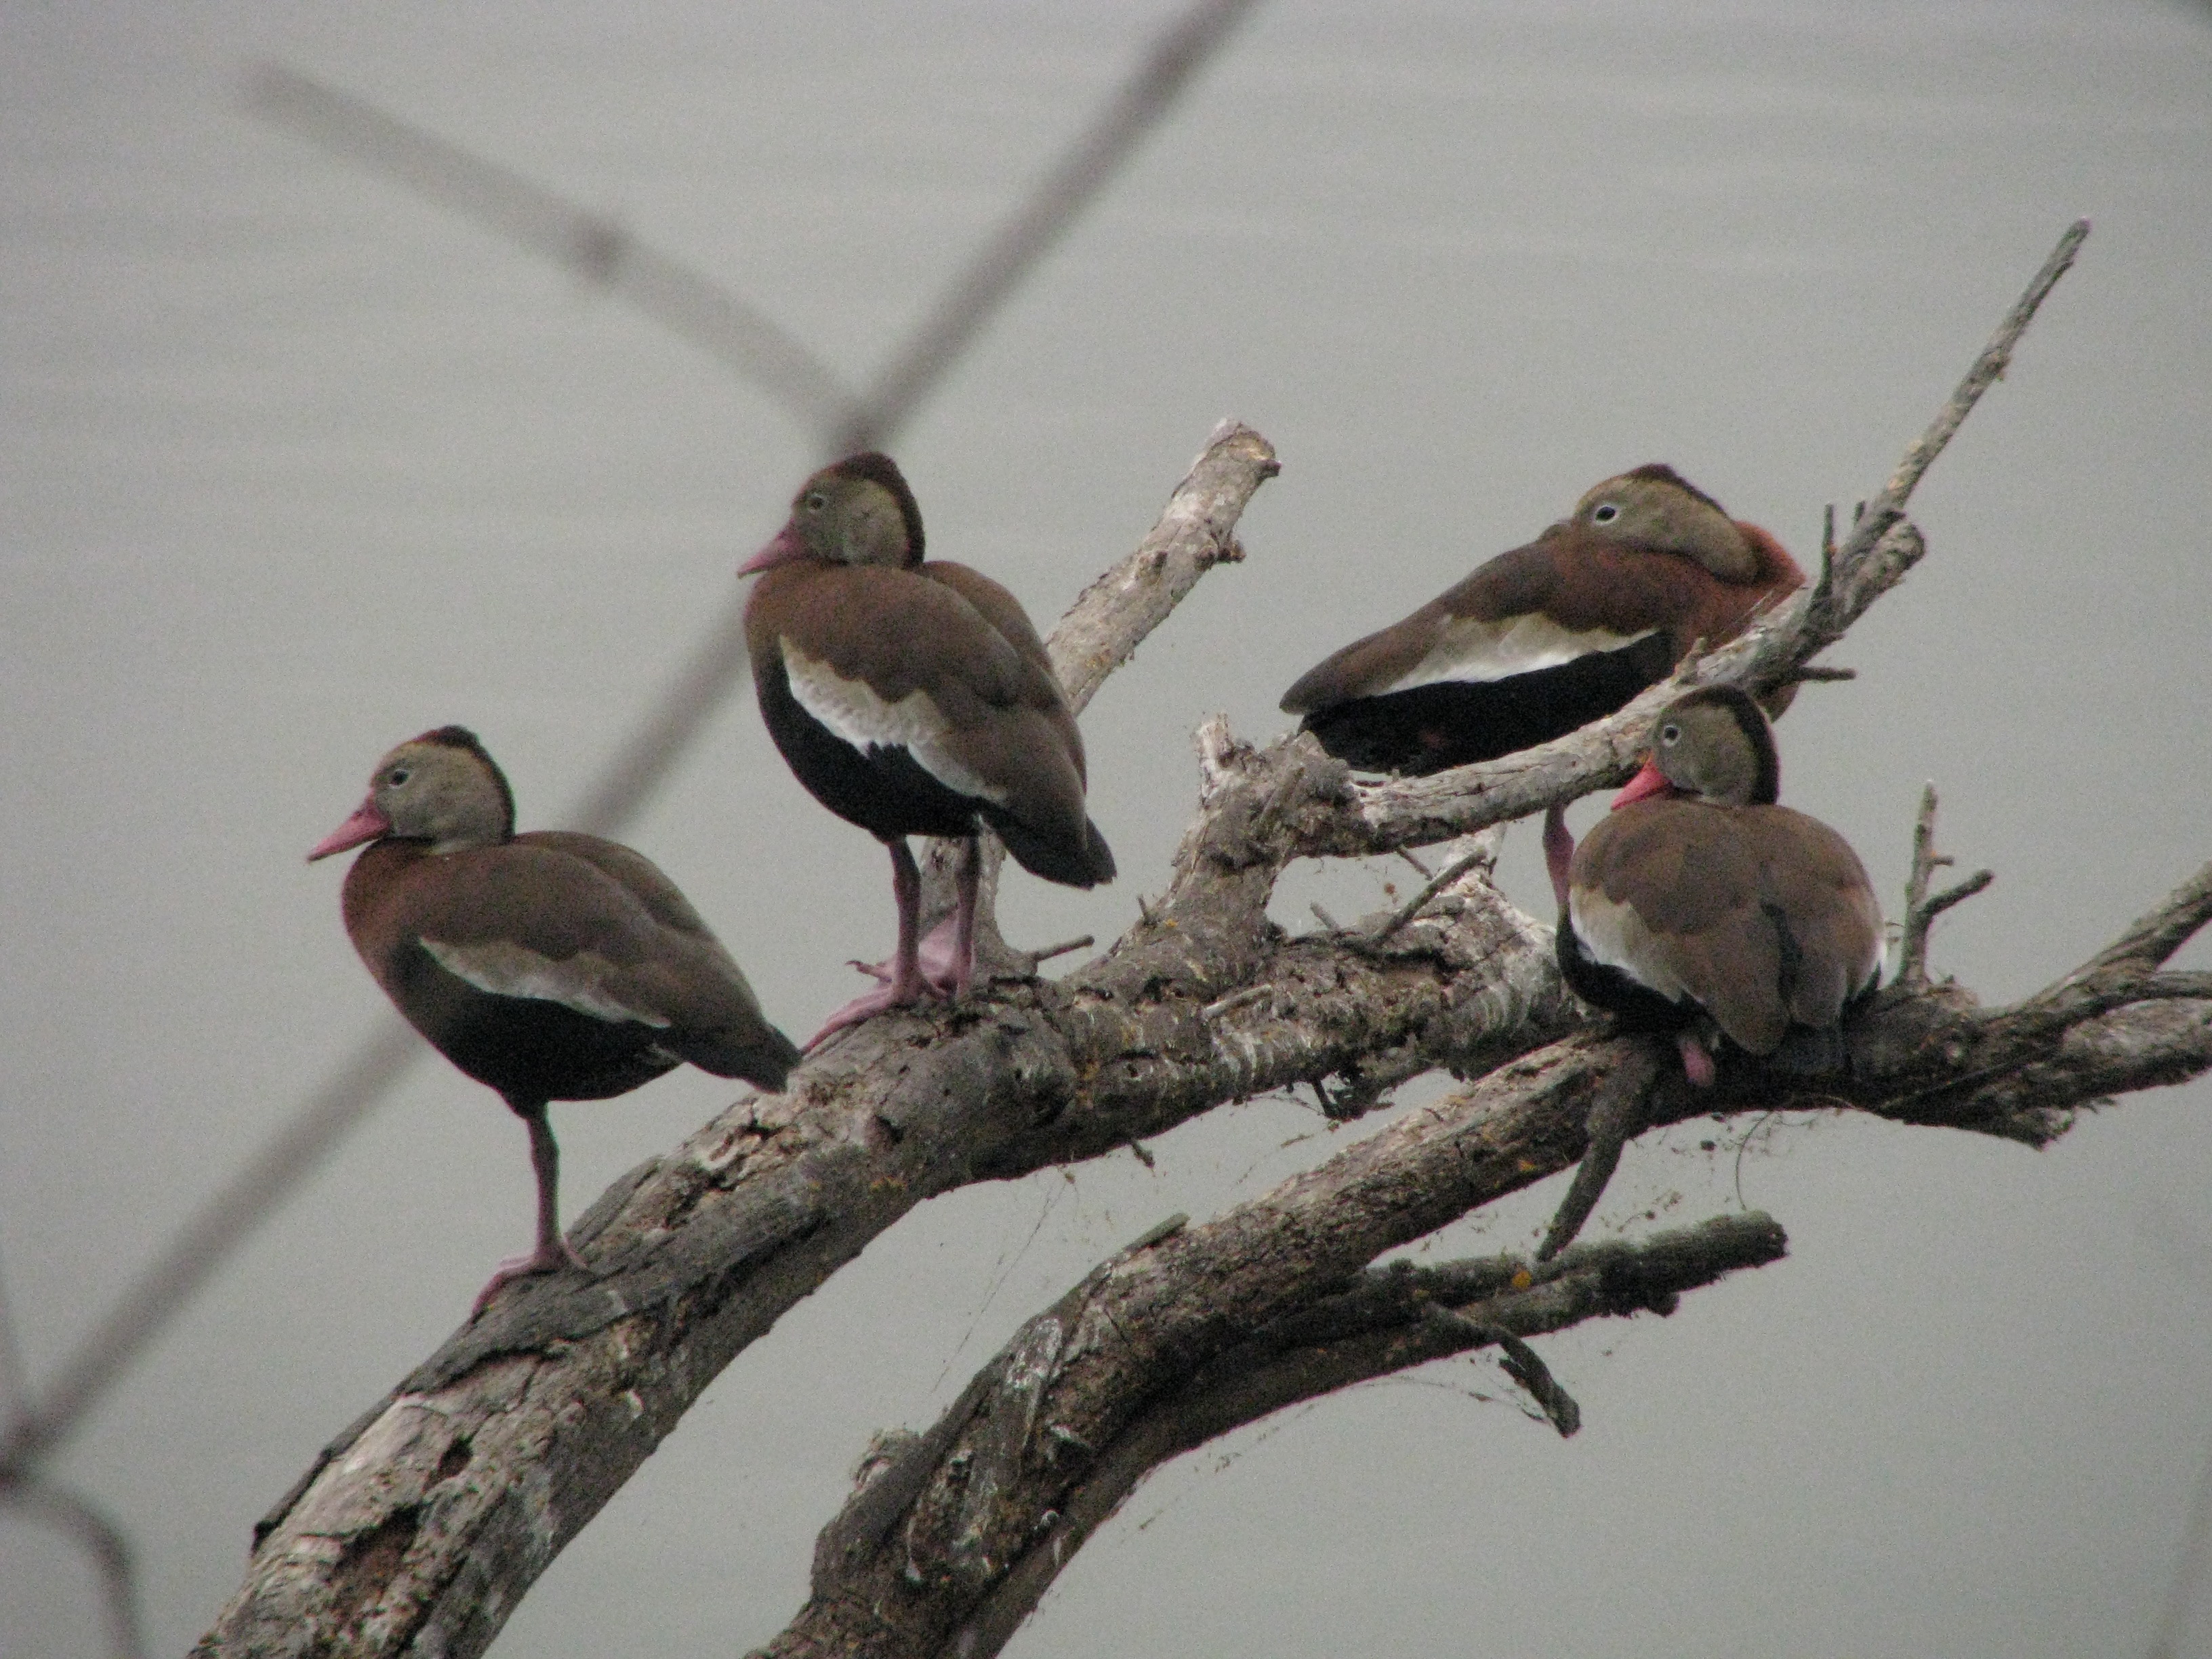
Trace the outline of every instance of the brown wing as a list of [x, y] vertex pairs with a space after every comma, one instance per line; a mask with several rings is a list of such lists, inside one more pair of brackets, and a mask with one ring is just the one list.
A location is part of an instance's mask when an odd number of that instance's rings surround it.
[[1845, 1001], [1871, 984], [1879, 972], [1882, 925], [1880, 907], [1863, 866], [1850, 846], [1831, 827], [1786, 807], [1765, 806], [1745, 809], [1740, 815], [1741, 833], [1758, 853], [1764, 880], [1764, 900], [1778, 911], [1792, 938], [1793, 957], [1787, 993], [1791, 1018], [1815, 1028], [1837, 1024]]
[[1759, 560], [1757, 578], [1748, 585], [1724, 582], [1686, 556], [1619, 544], [1577, 523], [1554, 526], [1535, 542], [1494, 558], [1403, 621], [1343, 647], [1300, 678], [1282, 699], [1284, 712], [1304, 715], [1345, 702], [1445, 681], [1490, 682], [1556, 667], [1586, 654], [1616, 651], [1654, 633], [1664, 634], [1677, 659], [1701, 638], [1714, 645], [1735, 635], [1763, 605], [1802, 583], [1802, 574], [1773, 538], [1754, 526], [1740, 525]]
[[918, 573], [881, 567], [792, 567], [766, 573], [752, 606], [754, 648], [780, 653], [794, 696], [809, 714], [855, 747], [899, 746], [950, 789], [985, 800], [1044, 836], [1080, 848], [1086, 842], [1081, 743], [1032, 629], [1023, 631], [1032, 658], [1004, 635], [951, 583]]
[[1001, 585], [968, 567], [952, 562], [931, 561], [920, 567], [922, 574], [950, 588], [970, 604], [997, 634], [1007, 642], [1034, 672], [1033, 681], [1024, 688], [1024, 703], [1048, 715], [1072, 760], [1079, 781], [1087, 786], [1087, 770], [1081, 737], [1044, 643], [1017, 599]]
[[544, 846], [580, 858], [594, 866], [638, 900], [659, 925], [693, 937], [713, 939], [712, 931], [676, 885], [647, 857], [625, 845], [580, 832], [544, 830], [526, 832], [511, 838], [515, 844]]
[[[597, 839], [542, 831], [507, 844], [426, 860], [391, 915], [390, 926], [416, 940], [446, 970], [490, 995], [546, 1000], [602, 1020], [634, 1022], [667, 1032], [667, 1046], [702, 1064], [726, 1051], [772, 1053], [788, 1046], [767, 1022], [741, 971], [676, 890], [641, 855], [599, 842], [589, 858], [572, 850], [574, 842]], [[653, 914], [672, 896], [687, 926], [669, 926]], [[623, 878], [648, 871], [649, 904]]]
[[1656, 800], [1622, 809], [1595, 825], [1577, 850], [1570, 871], [1570, 919], [1591, 956], [1671, 1000], [1691, 999], [1705, 1010], [1733, 1042], [1751, 1054], [1770, 1054], [1779, 1043], [1791, 1018], [1783, 995], [1784, 941], [1761, 896], [1765, 884], [1759, 851], [1732, 821], [1732, 811], [1693, 801]]

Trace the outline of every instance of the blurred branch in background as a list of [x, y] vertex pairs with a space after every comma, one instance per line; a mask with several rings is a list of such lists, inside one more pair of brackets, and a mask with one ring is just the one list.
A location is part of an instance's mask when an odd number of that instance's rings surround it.
[[[636, 240], [623, 224], [294, 69], [265, 64], [249, 71], [243, 100], [248, 110], [473, 219], [629, 303], [768, 392], [830, 453], [892, 441], [989, 320], [1180, 96], [1254, 0], [1201, 0], [1176, 17], [1105, 107], [951, 285], [864, 399], [856, 396], [803, 343], [721, 284]], [[169, 1250], [130, 1287], [38, 1396], [31, 1394], [0, 1302], [0, 1386], [11, 1414], [0, 1421], [0, 1499], [38, 1511], [85, 1540], [120, 1595], [118, 1652], [137, 1651], [125, 1554], [119, 1536], [89, 1507], [39, 1482], [35, 1472], [232, 1252], [385, 1097], [422, 1049], [411, 1031], [391, 1020], [366, 1039], [264, 1147], [188, 1222]], [[576, 829], [611, 836], [632, 820], [742, 678], [746, 666], [740, 599], [733, 596], [648, 714], [603, 767], [568, 821]]]
[[250, 70], [243, 94], [246, 109], [496, 232], [607, 292], [617, 294], [672, 332], [705, 350], [773, 396], [794, 416], [817, 431], [832, 431], [855, 418], [856, 399], [830, 369], [805, 346], [724, 285], [639, 240], [618, 220], [581, 206], [498, 163], [484, 159], [352, 95], [284, 65], [267, 64]]
[[1029, 202], [994, 236], [872, 386], [867, 401], [833, 450], [842, 453], [887, 445], [917, 406], [964, 352], [980, 329], [1119, 169], [1138, 143], [1169, 110], [1254, 0], [1200, 0], [1163, 33], [1136, 72], [1035, 191]]
[[121, 1532], [103, 1513], [76, 1494], [35, 1480], [0, 1481], [0, 1503], [70, 1536], [82, 1547], [100, 1574], [111, 1652], [118, 1659], [140, 1659], [145, 1651], [131, 1551]]

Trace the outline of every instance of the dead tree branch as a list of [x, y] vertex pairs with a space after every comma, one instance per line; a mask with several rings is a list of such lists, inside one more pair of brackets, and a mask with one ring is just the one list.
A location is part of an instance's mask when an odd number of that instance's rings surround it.
[[[1402, 1119], [1220, 1218], [1121, 1252], [1024, 1328], [908, 1459], [890, 1490], [908, 1495], [892, 1513], [879, 1498], [859, 1527], [852, 1509], [824, 1534], [809, 1603], [766, 1652], [774, 1656], [990, 1654], [1118, 1500], [1156, 1463], [1259, 1413], [1208, 1419], [1206, 1434], [1160, 1428], [1161, 1403], [1212, 1388], [1222, 1367], [1284, 1329], [1335, 1340], [1346, 1294], [1374, 1297], [1389, 1273], [1371, 1261], [1579, 1158], [1595, 1095], [1654, 1070], [1639, 1040], [1582, 1034], [1553, 1044]], [[1973, 1129], [2042, 1145], [2065, 1131], [2078, 1107], [2212, 1068], [2212, 975], [2189, 975], [2197, 994], [2185, 1001], [2148, 995], [2108, 1006], [2076, 999], [2062, 1030], [2049, 1012], [2069, 978], [2013, 1007], [1981, 1012], [1955, 990], [1902, 992], [1850, 1030], [1850, 1076], [1814, 1095], [1794, 1080], [1732, 1070], [1714, 1090], [1649, 1089], [1644, 1106], [1653, 1127], [1712, 1112], [1852, 1108], [1896, 1121]], [[1619, 1245], [1571, 1250], [1528, 1272], [1532, 1289], [1571, 1279], [1583, 1262], [1619, 1260]], [[1464, 1322], [1429, 1322], [1465, 1342], [1482, 1326], [1529, 1334], [1501, 1316], [1466, 1309]], [[2194, 902], [2210, 866], [2153, 914], [2172, 915]], [[1115, 1495], [1103, 1506], [1087, 1497], [1096, 1479]], [[1320, 1389], [1271, 1395], [1270, 1410]], [[1144, 1448], [1133, 1467], [1124, 1442]]]
[[[1018, 1478], [939, 1545], [958, 1596], [917, 1613], [914, 1631], [948, 1638], [981, 1607], [1091, 1460], [1151, 1404], [1155, 1390], [1351, 1284], [1378, 1255], [1583, 1156], [1591, 1097], [1640, 1048], [1595, 1034], [1558, 981], [1547, 931], [1508, 905], [1477, 867], [1386, 932], [1387, 915], [1316, 936], [1287, 937], [1265, 913], [1277, 876], [1292, 858], [1407, 848], [1480, 830], [1625, 774], [1656, 692], [1643, 706], [1532, 754], [1414, 782], [1362, 786], [1302, 738], [1255, 750], [1213, 720], [1199, 730], [1200, 799], [1164, 894], [1107, 952], [1057, 982], [998, 980], [968, 1000], [877, 1018], [818, 1052], [779, 1097], [744, 1100], [604, 1194], [572, 1233], [593, 1271], [517, 1285], [344, 1433], [263, 1522], [246, 1583], [199, 1648], [203, 1654], [479, 1654], [538, 1574], [642, 1461], [727, 1361], [915, 1205], [940, 1191], [1114, 1151], [1224, 1103], [1305, 1083], [1357, 1114], [1403, 1079], [1440, 1068], [1475, 1082], [1389, 1125], [1267, 1198], [1130, 1251], [1089, 1282], [1057, 1351], [1018, 1353], [1004, 1373], [1065, 1452], [1019, 1463]], [[2211, 871], [2092, 963], [2027, 1004], [1988, 1012], [1948, 986], [1888, 994], [1853, 1030], [1850, 1083], [1818, 1102], [2044, 1143], [2085, 1103], [2196, 1074], [2212, 1064], [2212, 1006], [2160, 965], [2212, 904]], [[1211, 564], [1233, 554], [1236, 518], [1274, 462], [1255, 434], [1218, 433], [1144, 550], [1085, 599], [1054, 638], [1056, 659], [1079, 702]], [[1684, 675], [1764, 685], [1796, 672], [1908, 570], [1923, 550], [1902, 505], [1932, 450], [1924, 438], [1885, 493], [1811, 591]], [[1007, 1413], [967, 1418], [930, 1480], [1026, 1446]], [[1808, 1102], [1750, 1069], [1694, 1102], [1696, 1112]], [[1693, 1109], [1662, 1090], [1641, 1103], [1648, 1124]], [[2001, 363], [2018, 326], [1983, 356]]]
[[1926, 963], [1929, 929], [1937, 915], [1986, 889], [1995, 878], [1992, 872], [1984, 869], [1931, 896], [1930, 890], [1935, 870], [1954, 865], [1953, 858], [1936, 853], [1934, 838], [1938, 799], [1933, 782], [1925, 784], [1913, 834], [1911, 868], [1907, 884], [1897, 983], [1917, 989], [1929, 982]]
[[[938, 1648], [982, 1659], [999, 1650], [1064, 1567], [1151, 1472], [1172, 1458], [1297, 1402], [1492, 1344], [1533, 1358], [1525, 1340], [1596, 1318], [1672, 1313], [1680, 1293], [1778, 1258], [1787, 1250], [1783, 1229], [1765, 1215], [1723, 1218], [1641, 1242], [1581, 1247], [1548, 1265], [1506, 1255], [1416, 1267], [1402, 1261], [1368, 1270], [1298, 1313], [1273, 1322], [1195, 1366], [1145, 1404], [1108, 1445], [1076, 1447], [1064, 1425], [1046, 1420], [1012, 1448], [1011, 1466], [986, 1471], [969, 1463], [964, 1494], [1002, 1486], [1024, 1460], [1065, 1461], [1070, 1477], [1058, 1508], [1041, 1517], [1042, 1528]], [[1030, 1376], [1067, 1306], [1099, 1277], [1096, 1273], [1057, 1308], [1031, 1320], [927, 1435], [908, 1438], [893, 1456], [866, 1470], [863, 1484], [817, 1541], [810, 1613], [851, 1598], [879, 1555], [889, 1554], [907, 1588], [896, 1601], [927, 1597], [909, 1572], [929, 1573], [915, 1547], [926, 1548], [931, 1528], [915, 1526], [915, 1499], [939, 1470], [953, 1438], [981, 1416], [1009, 1412], [1019, 1379]], [[766, 1650], [779, 1656], [854, 1650], [823, 1644], [805, 1616]], [[1534, 1374], [1559, 1413], [1571, 1404], [1537, 1360]]]

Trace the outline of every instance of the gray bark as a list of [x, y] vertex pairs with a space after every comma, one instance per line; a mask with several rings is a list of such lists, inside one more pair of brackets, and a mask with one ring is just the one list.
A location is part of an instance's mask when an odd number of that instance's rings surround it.
[[[932, 1433], [893, 1451], [823, 1539], [812, 1596], [776, 1652], [918, 1654], [994, 1651], [1083, 1538], [1158, 1459], [1270, 1405], [1435, 1352], [1646, 1306], [1779, 1247], [1778, 1234], [1720, 1227], [1730, 1247], [1654, 1242], [1643, 1261], [1573, 1249], [1500, 1291], [1496, 1265], [1465, 1267], [1462, 1283], [1376, 1287], [1374, 1258], [1579, 1158], [1596, 1095], [1632, 1087], [1644, 1122], [1790, 1102], [1792, 1085], [1743, 1069], [1697, 1098], [1650, 1066], [1643, 1046], [1597, 1030], [1558, 981], [1547, 931], [1503, 900], [1478, 860], [1408, 915], [1290, 938], [1265, 915], [1276, 877], [1294, 858], [1382, 851], [1456, 838], [1624, 776], [1665, 686], [1613, 718], [1530, 753], [1423, 780], [1362, 786], [1304, 738], [1251, 748], [1215, 719], [1200, 728], [1200, 799], [1165, 892], [1108, 951], [1056, 982], [1031, 978], [1019, 953], [968, 1001], [874, 1018], [811, 1056], [782, 1096], [744, 1099], [604, 1194], [571, 1232], [593, 1271], [518, 1285], [340, 1436], [261, 1523], [245, 1583], [198, 1649], [203, 1655], [477, 1655], [550, 1560], [635, 1469], [729, 1359], [916, 1203], [957, 1186], [1102, 1154], [1223, 1103], [1303, 1082], [1352, 1116], [1407, 1079], [1441, 1068], [1471, 1082], [1255, 1201], [1131, 1247], [1031, 1322]], [[2027, 1002], [1985, 1012], [1954, 986], [1902, 981], [1850, 1033], [1854, 1074], [1822, 1103], [2045, 1143], [2084, 1104], [2212, 1066], [2212, 982], [2161, 965], [2212, 911], [2212, 866], [2096, 958]], [[1082, 596], [1050, 643], [1078, 706], [1213, 564], [1237, 557], [1237, 518], [1276, 461], [1257, 434], [1224, 424], [1140, 548]], [[1814, 586], [1729, 647], [1686, 665], [1677, 682], [1783, 684], [1904, 575], [1923, 550], [1905, 498], [2073, 253], [2071, 237]], [[1571, 1406], [1522, 1346], [1514, 1359], [1562, 1421]]]

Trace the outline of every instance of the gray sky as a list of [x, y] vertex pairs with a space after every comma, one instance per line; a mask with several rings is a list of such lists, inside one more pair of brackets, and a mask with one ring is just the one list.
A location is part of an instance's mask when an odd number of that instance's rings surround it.
[[[1808, 690], [1782, 729], [1786, 798], [1847, 833], [1894, 907], [1921, 781], [1944, 790], [1943, 845], [1998, 884], [1939, 928], [1936, 963], [1995, 1000], [2047, 981], [2212, 854], [2206, 466], [2212, 452], [2212, 16], [2179, 4], [1268, 6], [963, 364], [898, 447], [939, 551], [1005, 579], [1043, 621], [1141, 534], [1217, 416], [1257, 426], [1285, 461], [1245, 520], [1249, 563], [1215, 574], [1085, 715], [1097, 817], [1124, 876], [1088, 896], [1009, 878], [1006, 930], [1031, 942], [1120, 931], [1158, 887], [1194, 793], [1188, 730], [1216, 708], [1257, 738], [1297, 672], [1543, 526], [1601, 477], [1661, 459], [1807, 556], [1824, 505], [1871, 495], [2072, 216], [2095, 220], [2088, 251], [1916, 502], [1929, 561], [1833, 654], [1862, 679]], [[33, 1376], [47, 1376], [94, 1316], [382, 1009], [337, 923], [336, 870], [301, 864], [392, 742], [447, 720], [474, 725], [511, 773], [526, 824], [556, 823], [779, 522], [812, 445], [775, 404], [691, 349], [498, 241], [236, 112], [241, 66], [276, 56], [595, 204], [737, 288], [855, 380], [876, 366], [1168, 14], [1160, 5], [750, 6], [0, 9], [0, 744], [1, 1259]], [[1589, 1425], [1571, 1444], [1522, 1419], [1492, 1366], [1448, 1364], [1286, 1415], [1163, 1472], [1082, 1555], [1013, 1650], [1029, 1654], [2047, 1655], [2142, 1650], [2212, 1436], [2212, 1088], [2127, 1099], [2044, 1154], [1848, 1120], [1682, 1130], [1627, 1158], [1600, 1231], [1759, 1205], [1790, 1228], [1790, 1261], [1689, 1299], [1675, 1319], [1584, 1329], [1545, 1347]], [[741, 1358], [521, 1607], [498, 1652], [724, 1654], [769, 1636], [799, 1604], [811, 1541], [872, 1429], [927, 1422], [1010, 1330], [1106, 1252], [1175, 1209], [1206, 1216], [1333, 1148], [1311, 1110], [1275, 1100], [1219, 1113], [1155, 1149], [927, 1206]], [[129, 1528], [160, 1650], [186, 1646], [237, 1581], [250, 1523], [325, 1439], [451, 1330], [495, 1260], [527, 1240], [522, 1133], [488, 1092], [434, 1062], [410, 1082], [182, 1318], [60, 1462]], [[794, 1032], [857, 988], [842, 960], [887, 947], [892, 912], [881, 852], [789, 779], [746, 698], [735, 701], [629, 838], [684, 885]], [[689, 1073], [612, 1103], [557, 1108], [568, 1211], [721, 1105], [728, 1086]], [[0, 1654], [96, 1652], [88, 1573], [47, 1535], [0, 1516]], [[1277, 912], [1371, 908], [1381, 865], [1298, 873]], [[1550, 1186], [1438, 1249], [1522, 1248], [1558, 1195]], [[1538, 902], [1533, 849], [1515, 845], [1508, 873]], [[2186, 1650], [2212, 1655], [2212, 1586]]]

